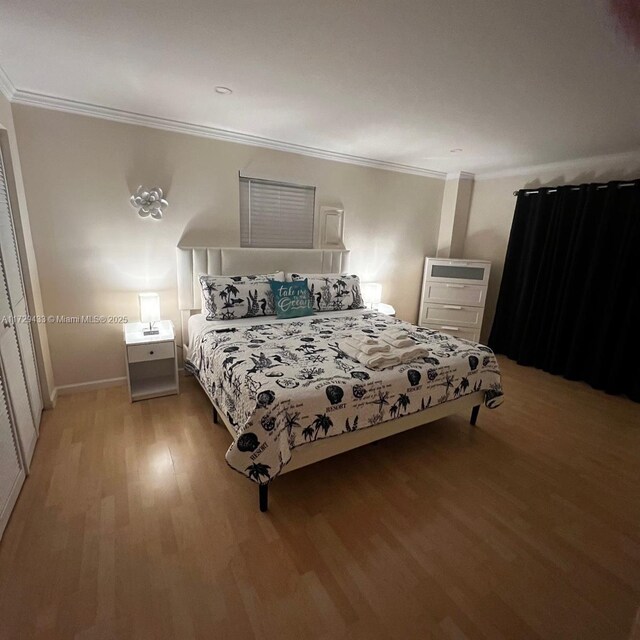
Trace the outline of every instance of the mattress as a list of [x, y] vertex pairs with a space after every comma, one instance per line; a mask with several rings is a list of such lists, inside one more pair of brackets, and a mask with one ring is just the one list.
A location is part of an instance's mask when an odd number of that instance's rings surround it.
[[[483, 390], [485, 406], [492, 408], [499, 406], [503, 398], [499, 367], [493, 352], [488, 347], [411, 324], [368, 310], [323, 313], [304, 318], [279, 320], [274, 317], [249, 318], [232, 321], [206, 321], [203, 316], [192, 316], [189, 322], [190, 344], [185, 365], [197, 378], [210, 399], [224, 414], [238, 436], [225, 455], [229, 466], [256, 482], [265, 483], [278, 475], [291, 458], [296, 448], [309, 445], [320, 439], [343, 435], [432, 407]], [[428, 348], [428, 355], [415, 361], [378, 371], [368, 369], [342, 351], [338, 344], [344, 337], [365, 330], [375, 335], [391, 327], [405, 329], [414, 340]]]

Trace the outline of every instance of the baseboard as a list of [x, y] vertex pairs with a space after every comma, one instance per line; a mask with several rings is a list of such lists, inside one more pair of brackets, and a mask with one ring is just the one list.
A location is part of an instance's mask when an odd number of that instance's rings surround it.
[[[81, 383], [58, 386], [54, 388], [51, 398], [52, 405], [55, 407], [58, 397], [75, 393], [125, 385], [128, 379], [124, 376], [120, 377], [97, 380]], [[178, 368], [178, 374], [181, 376], [187, 375], [183, 368]]]
[[125, 385], [127, 380], [125, 376], [121, 377], [98, 380], [75, 384], [58, 386], [55, 388], [54, 393], [57, 396], [67, 395], [75, 393]]

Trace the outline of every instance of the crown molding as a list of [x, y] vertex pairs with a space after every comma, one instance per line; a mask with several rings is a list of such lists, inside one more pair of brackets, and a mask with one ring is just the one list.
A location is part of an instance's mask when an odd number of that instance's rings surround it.
[[445, 180], [447, 173], [439, 171], [408, 165], [347, 154], [233, 131], [107, 107], [85, 102], [62, 98], [14, 88], [11, 100], [13, 103], [44, 108], [146, 127], [253, 146], [367, 167]]
[[479, 181], [504, 178], [517, 177], [556, 171], [596, 170], [600, 170], [611, 164], [630, 162], [640, 162], [640, 149], [637, 150], [619, 153], [579, 158], [543, 164], [521, 166], [500, 170], [478, 174], [475, 179]]
[[475, 180], [475, 174], [470, 172], [462, 171], [458, 171], [456, 172], [450, 172], [446, 174], [446, 180], [450, 181], [457, 180], [455, 181], [464, 180]]
[[16, 93], [16, 89], [6, 72], [0, 64], [0, 92], [4, 95], [7, 100], [12, 101]]

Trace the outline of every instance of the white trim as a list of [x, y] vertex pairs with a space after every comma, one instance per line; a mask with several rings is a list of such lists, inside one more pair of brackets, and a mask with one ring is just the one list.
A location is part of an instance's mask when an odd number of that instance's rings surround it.
[[[345, 250], [344, 239], [344, 219], [345, 215], [344, 208], [321, 206], [319, 213], [319, 236], [320, 234], [319, 244], [322, 249]], [[328, 224], [331, 219], [337, 220], [336, 227], [336, 235], [332, 239], [328, 235]]]
[[5, 96], [7, 100], [12, 101], [17, 91], [15, 87], [4, 69], [0, 66], [0, 92]]
[[109, 120], [203, 137], [298, 154], [328, 160], [391, 171], [441, 179], [445, 179], [447, 173], [439, 171], [392, 162], [358, 156], [262, 137], [250, 134], [138, 113], [24, 90], [14, 88], [12, 101], [17, 104], [29, 105]]
[[79, 392], [90, 391], [103, 388], [107, 388], [125, 385], [127, 380], [125, 376], [121, 377], [97, 380], [81, 383], [57, 386], [54, 390], [56, 397], [67, 395]]
[[456, 172], [450, 172], [446, 174], [446, 181], [453, 180], [475, 180], [475, 174], [470, 172], [462, 171]]
[[[103, 379], [67, 385], [63, 385], [55, 387], [52, 393], [52, 403], [54, 405], [50, 408], [55, 408], [59, 396], [70, 395], [70, 394], [96, 390], [104, 388], [109, 388], [126, 385], [127, 380], [126, 376], [113, 378]], [[177, 370], [179, 375], [185, 375], [184, 368], [180, 367]]]
[[634, 151], [612, 154], [578, 158], [543, 164], [514, 167], [496, 171], [478, 174], [474, 177], [478, 181], [493, 179], [524, 176], [546, 172], [587, 169], [596, 169], [599, 171], [606, 169], [604, 165], [616, 163], [623, 163], [631, 161], [636, 161], [640, 162], [640, 149]]
[[634, 160], [640, 160], [640, 149], [635, 151], [579, 158], [534, 165], [525, 165], [477, 174], [463, 171], [451, 172], [440, 171], [321, 149], [219, 128], [212, 127], [112, 108], [81, 101], [53, 96], [16, 88], [2, 67], [0, 65], [0, 91], [10, 102], [136, 125], [265, 148], [350, 164], [439, 179], [467, 179], [484, 180], [519, 176], [534, 173], [572, 168], [591, 167], [599, 163]]
[[30, 470], [33, 457], [37, 443], [39, 435], [39, 431], [40, 430], [36, 429], [36, 437], [32, 439], [28, 445], [28, 448], [24, 452], [24, 460], [26, 473], [28, 474]]
[[11, 515], [14, 507], [26, 478], [25, 470], [23, 467], [20, 471], [14, 482], [8, 498], [0, 514], [0, 540], [1, 540]]

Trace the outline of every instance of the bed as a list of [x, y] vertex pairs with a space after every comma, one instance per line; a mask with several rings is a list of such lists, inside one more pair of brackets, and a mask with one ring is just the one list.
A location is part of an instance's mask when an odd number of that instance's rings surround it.
[[[274, 315], [225, 321], [206, 320], [200, 309], [199, 274], [226, 275], [245, 273], [267, 273], [279, 270], [318, 273], [341, 273], [348, 267], [347, 251], [192, 248], [179, 247], [178, 251], [179, 297], [183, 320], [182, 331], [186, 370], [195, 376], [213, 405], [214, 421], [221, 421], [234, 439], [225, 456], [230, 467], [259, 485], [259, 504], [262, 511], [268, 510], [268, 486], [279, 475], [369, 443], [455, 413], [471, 411], [471, 424], [475, 424], [481, 403], [492, 409], [500, 405], [503, 397], [497, 361], [490, 348], [414, 325], [365, 309], [318, 313], [312, 316], [279, 321]], [[348, 356], [338, 347], [341, 338], [363, 330], [373, 335], [392, 327], [403, 327], [415, 341], [428, 347], [428, 357], [380, 371], [372, 371]]]

